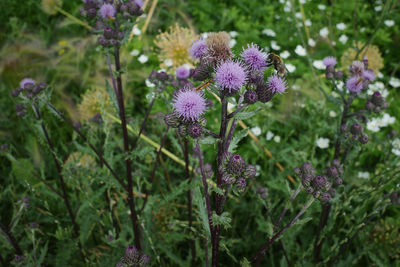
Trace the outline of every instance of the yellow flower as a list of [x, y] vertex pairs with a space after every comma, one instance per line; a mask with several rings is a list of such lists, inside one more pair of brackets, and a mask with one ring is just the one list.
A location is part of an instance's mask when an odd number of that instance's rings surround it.
[[178, 67], [184, 64], [193, 64], [194, 60], [189, 56], [189, 50], [193, 42], [198, 39], [198, 36], [192, 29], [180, 27], [177, 23], [176, 25], [170, 27], [167, 32], [161, 33], [157, 35], [154, 42], [156, 46], [160, 49], [159, 57], [160, 63], [161, 61], [160, 67], [166, 69], [171, 68], [173, 72], [177, 67]]
[[[369, 45], [360, 53], [357, 59], [355, 58], [357, 53], [357, 52], [354, 48], [350, 48], [342, 55], [341, 60], [341, 64], [344, 68], [345, 67], [349, 66], [352, 62], [354, 60], [361, 60], [366, 56], [367, 56], [368, 62], [368, 68], [374, 70], [372, 71], [376, 74], [380, 73], [379, 72], [383, 67], [383, 59], [378, 47], [374, 45]], [[357, 45], [357, 49], [361, 49], [364, 45], [364, 43], [358, 42]]]
[[98, 113], [103, 114], [104, 112], [109, 113], [114, 113], [114, 107], [111, 99], [107, 92], [103, 89], [90, 89], [83, 94], [81, 103], [78, 106], [78, 110], [82, 120], [88, 120], [93, 117]]

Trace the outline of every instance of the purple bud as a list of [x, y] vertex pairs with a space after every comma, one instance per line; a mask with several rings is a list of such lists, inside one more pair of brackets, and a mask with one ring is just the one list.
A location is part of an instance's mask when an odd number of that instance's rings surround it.
[[362, 133], [363, 129], [362, 125], [358, 124], [359, 123], [355, 123], [351, 126], [350, 131], [353, 135], [358, 135]]
[[310, 163], [309, 162], [305, 162], [302, 166], [302, 168], [301, 166], [302, 172], [303, 174], [307, 174], [314, 175], [314, 170]]
[[143, 254], [140, 259], [139, 262], [140, 266], [144, 266], [143, 267], [149, 264], [150, 263], [150, 259], [148, 255], [144, 254]]
[[18, 97], [19, 93], [19, 91], [17, 90], [11, 90], [11, 95], [14, 97]]
[[139, 255], [139, 251], [137, 250], [135, 246], [131, 245], [129, 245], [125, 250], [124, 254], [124, 258], [127, 260], [133, 261], [137, 261]]
[[228, 172], [233, 175], [237, 175], [244, 171], [245, 167], [245, 163], [243, 159], [239, 154], [236, 154], [231, 156], [228, 162], [227, 167]]
[[360, 136], [359, 139], [358, 139], [361, 144], [367, 144], [368, 142], [368, 136], [364, 135], [362, 136]]
[[339, 176], [339, 174], [337, 168], [333, 166], [332, 166], [328, 168], [328, 172], [327, 172], [330, 177], [334, 177], [335, 178]]
[[330, 193], [333, 198], [336, 194], [336, 189], [332, 188], [331, 187], [330, 192]]
[[340, 80], [343, 78], [343, 72], [342, 71], [338, 71], [334, 73], [334, 75], [335, 79]]
[[157, 79], [162, 82], [168, 80], [169, 76], [168, 75], [165, 71], [159, 71], [161, 72], [157, 72], [156, 75]]
[[329, 193], [327, 192], [323, 192], [319, 197], [319, 198], [322, 202], [326, 202], [325, 203], [330, 201], [331, 197]]
[[317, 190], [321, 190], [326, 186], [327, 180], [325, 176], [316, 176], [312, 181], [311, 183], [313, 187]]
[[246, 187], [246, 180], [243, 178], [239, 178], [236, 182], [235, 184], [236, 188], [240, 191], [243, 191]]
[[313, 189], [312, 187], [307, 187], [306, 189], [306, 193], [311, 194], [312, 194], [314, 190]]
[[302, 177], [302, 173], [300, 167], [295, 167], [293, 171], [294, 171], [295, 177], [296, 175], [299, 179], [300, 178]]
[[382, 105], [384, 100], [381, 94], [382, 93], [376, 92], [375, 91], [371, 98], [372, 103], [376, 105], [376, 106], [380, 106]]
[[244, 178], [249, 179], [254, 178], [256, 174], [257, 170], [256, 172], [256, 167], [252, 165], [248, 164], [243, 174]]
[[188, 135], [187, 130], [187, 126], [183, 124], [178, 127], [178, 132], [180, 136], [185, 137]]
[[173, 128], [178, 128], [179, 124], [179, 120], [175, 113], [171, 113], [164, 116], [164, 121], [166, 124], [167, 125]]
[[347, 124], [342, 124], [340, 128], [341, 132], [345, 132], [347, 129]]
[[322, 194], [318, 191], [315, 191], [313, 194], [314, 199], [315, 198], [319, 198], [320, 194]]
[[258, 101], [258, 96], [256, 92], [255, 91], [247, 90], [244, 95], [244, 102], [248, 104], [253, 104]]
[[108, 26], [107, 25], [104, 29], [103, 35], [105, 39], [112, 39], [114, 34], [114, 32], [112, 28]]
[[195, 124], [190, 124], [187, 131], [190, 137], [191, 136], [193, 138], [198, 138], [202, 135], [203, 129], [203, 127], [198, 123], [193, 123]]
[[334, 184], [338, 186], [343, 184], [343, 182], [341, 178], [337, 178], [337, 180], [336, 178], [334, 182], [336, 183]]
[[341, 165], [340, 161], [336, 159], [335, 158], [332, 162], [332, 165], [338, 167], [342, 166]]
[[222, 175], [222, 180], [223, 184], [228, 185], [228, 184], [232, 184], [234, 183], [236, 179], [232, 176], [229, 174], [225, 172]]
[[304, 175], [301, 181], [303, 186], [305, 187], [309, 187], [311, 183], [312, 179], [313, 181], [313, 176], [309, 174], [305, 174], [307, 175]]

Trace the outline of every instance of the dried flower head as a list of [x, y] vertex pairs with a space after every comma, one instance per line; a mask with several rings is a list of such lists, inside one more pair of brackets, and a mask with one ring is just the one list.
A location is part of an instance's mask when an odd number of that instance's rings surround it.
[[229, 45], [230, 37], [228, 33], [226, 32], [219, 32], [215, 33], [210, 33], [206, 40], [206, 43], [208, 47], [207, 56], [211, 59], [215, 60], [215, 62], [217, 62], [224, 61], [231, 58], [232, 56], [232, 52]]
[[111, 113], [115, 111], [113, 104], [107, 92], [103, 89], [94, 88], [87, 91], [83, 94], [81, 103], [79, 104], [77, 108], [80, 115], [81, 119], [88, 121], [96, 115], [103, 112], [107, 112]]
[[230, 92], [236, 91], [242, 87], [245, 83], [247, 79], [247, 75], [245, 70], [241, 63], [229, 60], [219, 65], [216, 69], [216, 77], [215, 79], [221, 90], [226, 89]]
[[182, 120], [187, 121], [195, 121], [199, 119], [199, 118], [204, 112], [206, 108], [206, 104], [205, 99], [202, 92], [189, 89], [190, 88], [186, 88], [178, 91], [173, 100], [173, 104], [176, 113]]
[[[369, 45], [361, 52], [356, 60], [362, 61], [365, 57], [368, 59], [368, 68], [372, 70], [376, 75], [383, 67], [383, 59], [378, 47], [374, 45]], [[351, 64], [357, 53], [357, 52], [354, 48], [350, 48], [345, 52], [344, 52], [342, 56], [340, 61], [342, 66], [347, 66]], [[358, 42], [356, 46], [358, 48], [356, 49], [361, 49], [364, 45], [364, 43]]]
[[241, 56], [246, 64], [247, 64], [252, 71], [261, 71], [265, 70], [266, 66], [266, 64], [267, 54], [255, 44], [252, 44], [242, 51]]
[[187, 64], [192, 65], [194, 60], [190, 57], [189, 52], [193, 42], [198, 39], [198, 37], [193, 30], [186, 28], [181, 27], [177, 24], [174, 25], [170, 27], [167, 32], [161, 33], [157, 35], [154, 42], [156, 46], [160, 49], [159, 58], [160, 62], [164, 62], [166, 60], [172, 60], [172, 66], [167, 66], [163, 63], [159, 65], [162, 68], [167, 68], [171, 67], [173, 72], [177, 67]]

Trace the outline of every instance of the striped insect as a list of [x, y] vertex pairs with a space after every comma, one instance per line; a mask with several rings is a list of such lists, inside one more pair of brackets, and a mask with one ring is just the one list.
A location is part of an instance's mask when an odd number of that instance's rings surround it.
[[202, 84], [196, 88], [196, 91], [199, 91], [211, 85], [213, 81], [214, 80], [210, 80]]
[[279, 76], [285, 76], [288, 71], [283, 61], [279, 55], [273, 53], [269, 53], [267, 59], [267, 66], [269, 66], [273, 65]]

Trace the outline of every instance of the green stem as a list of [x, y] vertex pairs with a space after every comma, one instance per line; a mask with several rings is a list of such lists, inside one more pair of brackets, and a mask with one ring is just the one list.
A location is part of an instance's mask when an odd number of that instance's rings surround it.
[[79, 19], [68, 12], [59, 7], [55, 7], [55, 9], [58, 13], [59, 12], [64, 15], [71, 20], [76, 23], [83, 26], [89, 30], [92, 30], [92, 27], [90, 26], [85, 22]]

